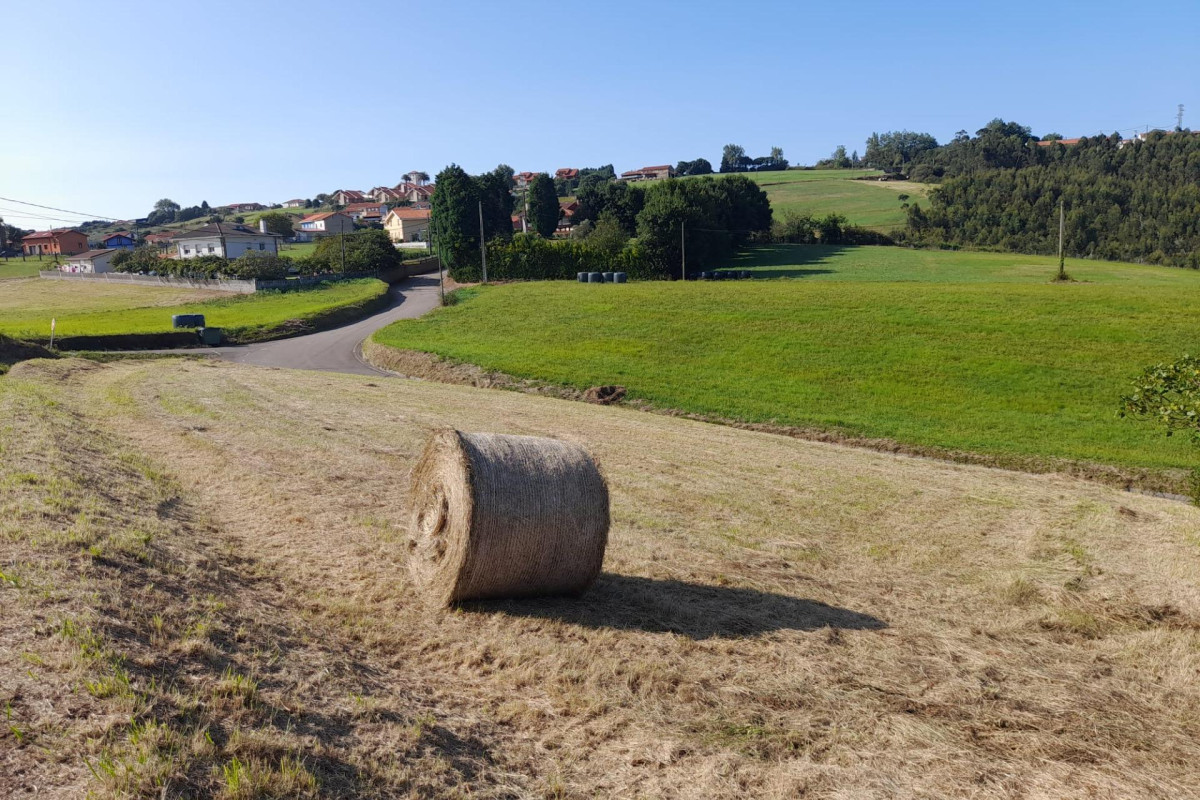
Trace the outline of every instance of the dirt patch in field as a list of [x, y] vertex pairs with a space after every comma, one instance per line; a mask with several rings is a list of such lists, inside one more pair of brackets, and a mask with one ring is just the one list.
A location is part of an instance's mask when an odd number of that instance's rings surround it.
[[[863, 448], [880, 452], [898, 454], [1040, 474], [1057, 473], [1098, 482], [1116, 488], [1181, 495], [1186, 489], [1187, 471], [1141, 469], [1037, 456], [997, 455], [902, 443], [890, 439], [855, 436], [840, 431], [811, 427], [748, 422], [730, 418], [659, 408], [640, 398], [628, 396], [622, 386], [620, 396], [603, 402], [653, 413], [813, 441]], [[585, 391], [530, 379], [524, 379], [419, 351], [403, 350], [378, 344], [368, 339], [363, 346], [364, 357], [372, 364], [401, 376], [481, 388], [498, 388], [564, 399], [597, 402], [589, 395], [607, 387], [594, 387]]]

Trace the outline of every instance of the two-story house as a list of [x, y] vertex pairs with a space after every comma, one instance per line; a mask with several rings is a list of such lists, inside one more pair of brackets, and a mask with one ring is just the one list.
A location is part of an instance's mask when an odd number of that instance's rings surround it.
[[46, 231], [41, 231], [25, 235], [22, 239], [21, 244], [25, 256], [56, 255], [71, 255], [84, 252], [89, 249], [86, 235], [77, 230], [69, 229], [54, 229]]
[[352, 233], [354, 229], [354, 223], [351, 217], [341, 212], [323, 212], [303, 217], [295, 228], [294, 233], [294, 239], [298, 242], [307, 242], [327, 236], [336, 235], [342, 233]]

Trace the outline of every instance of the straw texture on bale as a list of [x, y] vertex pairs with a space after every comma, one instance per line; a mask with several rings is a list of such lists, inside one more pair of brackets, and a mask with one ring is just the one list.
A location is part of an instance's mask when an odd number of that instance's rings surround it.
[[608, 487], [597, 465], [583, 447], [556, 439], [443, 430], [434, 433], [413, 472], [411, 491], [411, 542], [410, 569], [415, 582], [432, 604], [447, 605], [469, 600], [579, 594], [593, 582], [601, 570], [610, 521]]

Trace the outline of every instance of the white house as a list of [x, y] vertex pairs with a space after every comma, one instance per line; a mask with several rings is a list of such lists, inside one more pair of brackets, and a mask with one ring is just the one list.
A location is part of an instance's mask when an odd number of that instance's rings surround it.
[[213, 223], [194, 230], [178, 234], [174, 239], [178, 258], [187, 259], [209, 255], [213, 255], [230, 259], [235, 259], [247, 252], [260, 252], [274, 255], [278, 254], [279, 235], [257, 230], [240, 224], [222, 223]]
[[112, 257], [123, 250], [119, 249], [108, 249], [92, 250], [71, 256], [67, 260], [60, 268], [61, 271], [71, 273], [99, 273], [112, 272], [113, 270], [109, 263]]
[[306, 200], [297, 198], [289, 200], [283, 203], [283, 207], [288, 208], [299, 208], [304, 207]]
[[295, 230], [294, 239], [299, 242], [306, 242], [327, 236], [354, 232], [354, 222], [348, 215], [338, 212], [324, 212], [303, 217]]

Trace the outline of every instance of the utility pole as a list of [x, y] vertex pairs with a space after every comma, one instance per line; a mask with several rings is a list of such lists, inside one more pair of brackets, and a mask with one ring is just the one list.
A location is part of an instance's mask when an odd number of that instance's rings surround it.
[[1063, 281], [1067, 279], [1065, 268], [1064, 242], [1065, 226], [1065, 203], [1064, 199], [1060, 197], [1060, 204], [1059, 237], [1058, 245], [1059, 265], [1058, 280]]
[[681, 279], [686, 281], [686, 238], [685, 233], [686, 219], [681, 222]]
[[1176, 129], [1181, 131], [1183, 128], [1183, 123], [1184, 105], [1179, 103], [1177, 114], [1177, 127]]
[[339, 233], [339, 237], [341, 256], [341, 271], [344, 276], [345, 273], [345, 244], [344, 240], [345, 232], [343, 228]]
[[480, 244], [482, 267], [482, 283], [486, 284], [488, 282], [487, 271], [486, 240], [485, 242], [483, 220], [482, 203], [480, 200], [478, 204], [480, 231]]

